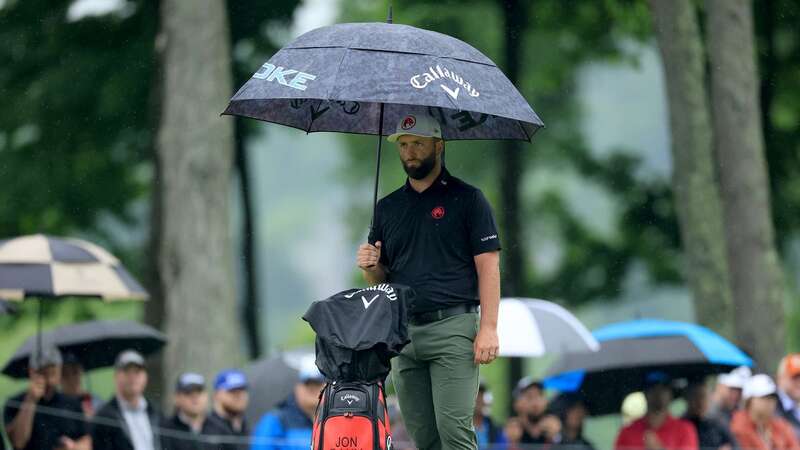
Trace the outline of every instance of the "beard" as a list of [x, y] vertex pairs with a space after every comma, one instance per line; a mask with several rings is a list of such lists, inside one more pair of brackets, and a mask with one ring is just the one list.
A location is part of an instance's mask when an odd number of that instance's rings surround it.
[[244, 413], [244, 409], [241, 409], [235, 406], [226, 404], [221, 404], [222, 408], [225, 413], [230, 417], [236, 417], [241, 415]]
[[413, 167], [408, 166], [404, 161], [403, 163], [403, 167], [408, 176], [413, 179], [418, 180], [424, 179], [426, 177], [430, 174], [434, 167], [436, 162], [436, 155], [433, 151], [428, 158], [420, 160], [419, 166]]

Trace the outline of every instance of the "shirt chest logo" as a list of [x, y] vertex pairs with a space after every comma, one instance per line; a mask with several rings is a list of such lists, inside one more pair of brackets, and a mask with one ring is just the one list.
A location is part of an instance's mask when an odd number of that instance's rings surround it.
[[445, 208], [442, 206], [437, 206], [432, 209], [431, 214], [432, 217], [437, 220], [443, 218], [445, 215]]

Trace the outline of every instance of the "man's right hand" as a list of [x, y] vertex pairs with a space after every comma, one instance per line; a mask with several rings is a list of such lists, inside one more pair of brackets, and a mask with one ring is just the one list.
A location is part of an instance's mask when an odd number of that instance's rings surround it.
[[357, 252], [357, 263], [358, 267], [367, 272], [373, 272], [380, 267], [377, 265], [379, 264], [381, 252], [381, 242], [377, 241], [374, 245], [367, 243], [360, 245]]
[[27, 399], [29, 399], [35, 403], [39, 401], [44, 395], [46, 388], [46, 384], [45, 377], [38, 374], [34, 374], [30, 380], [30, 384], [27, 395]]

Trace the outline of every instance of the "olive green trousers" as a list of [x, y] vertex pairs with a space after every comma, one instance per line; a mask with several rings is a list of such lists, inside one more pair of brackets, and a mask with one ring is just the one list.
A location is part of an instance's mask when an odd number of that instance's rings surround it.
[[397, 394], [404, 423], [409, 434], [419, 450], [477, 450], [477, 443], [473, 425], [473, 416], [478, 386], [479, 368], [474, 362], [473, 343], [478, 330], [479, 322], [478, 313], [465, 313], [422, 325], [409, 325], [410, 342], [398, 356], [392, 360], [392, 377]]

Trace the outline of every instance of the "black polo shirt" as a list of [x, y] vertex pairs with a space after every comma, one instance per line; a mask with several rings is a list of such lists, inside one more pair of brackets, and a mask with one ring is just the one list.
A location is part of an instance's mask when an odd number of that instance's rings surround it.
[[[88, 426], [85, 420], [79, 399], [57, 392], [48, 400], [42, 399], [38, 402], [33, 421], [33, 426], [30, 439], [23, 450], [49, 450], [60, 447], [60, 438], [64, 436], [76, 440], [88, 434]], [[7, 400], [4, 409], [4, 425], [9, 425], [15, 418], [27, 392], [23, 392]]]
[[479, 304], [477, 271], [474, 262], [474, 255], [501, 249], [496, 225], [490, 206], [480, 190], [450, 175], [444, 168], [440, 175], [429, 188], [420, 193], [416, 192], [407, 180], [405, 185], [384, 198], [378, 203], [376, 223], [369, 237], [369, 243], [382, 242], [380, 261], [388, 271], [388, 282], [408, 285], [417, 292], [415, 303], [411, 306], [411, 314], [436, 310], [460, 304]]

